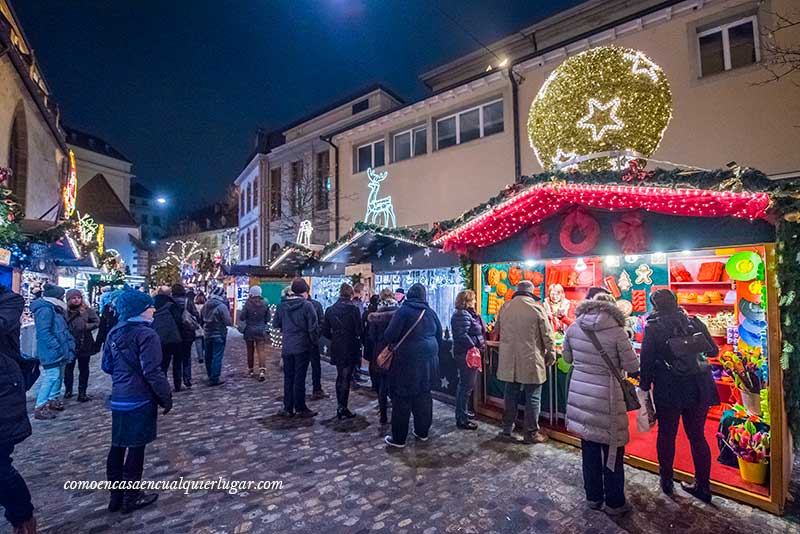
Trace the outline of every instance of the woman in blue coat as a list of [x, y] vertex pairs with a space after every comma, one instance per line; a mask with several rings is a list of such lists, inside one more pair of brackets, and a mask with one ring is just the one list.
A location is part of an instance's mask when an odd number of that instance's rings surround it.
[[[153, 300], [149, 295], [135, 290], [125, 290], [116, 298], [115, 305], [119, 322], [109, 333], [103, 351], [102, 370], [112, 376], [112, 389], [110, 405], [112, 412], [112, 443], [107, 459], [107, 477], [109, 481], [120, 482], [140, 481], [143, 473], [145, 446], [157, 437], [157, 407], [161, 406], [165, 415], [172, 409], [171, 388], [161, 368], [162, 356], [159, 336], [151, 327], [154, 310]], [[146, 494], [140, 490], [112, 489], [108, 510], [113, 512], [122, 509], [124, 514], [154, 503], [157, 499], [158, 494]]]
[[[434, 310], [427, 305], [425, 286], [414, 284], [408, 291], [402, 305], [393, 316], [384, 333], [384, 342], [397, 348], [389, 374], [389, 393], [392, 399], [392, 435], [384, 437], [387, 445], [400, 448], [405, 447], [408, 431], [410, 415], [414, 415], [414, 435], [418, 440], [427, 441], [432, 420], [431, 383], [438, 371], [438, 353], [442, 338], [442, 327], [439, 319]], [[405, 335], [402, 344], [396, 346]]]
[[467, 402], [475, 384], [477, 369], [466, 367], [466, 355], [469, 349], [476, 348], [481, 351], [485, 345], [484, 334], [485, 329], [481, 316], [475, 311], [476, 303], [476, 296], [473, 290], [464, 290], [457, 295], [455, 305], [456, 309], [451, 318], [451, 329], [453, 340], [453, 353], [459, 376], [459, 380], [456, 392], [456, 402], [455, 411], [457, 427], [461, 429], [474, 430], [478, 428], [476, 424], [470, 421], [467, 414]]

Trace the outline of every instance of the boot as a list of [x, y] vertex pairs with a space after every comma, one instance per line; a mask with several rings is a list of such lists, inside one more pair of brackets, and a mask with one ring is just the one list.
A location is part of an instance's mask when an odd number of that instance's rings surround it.
[[65, 391], [64, 397], [65, 399], [69, 399], [73, 397], [73, 393], [71, 389], [69, 389]]
[[123, 499], [122, 510], [122, 514], [127, 514], [150, 505], [156, 502], [158, 498], [158, 493], [145, 493], [140, 490], [133, 490], [131, 491], [125, 491]]
[[349, 409], [345, 407], [341, 407], [337, 409], [337, 419], [341, 420], [344, 419], [350, 419], [356, 417], [356, 415], [349, 410]]
[[108, 512], [116, 512], [121, 510], [123, 505], [124, 497], [124, 490], [110, 490], [110, 498], [108, 506]]
[[385, 410], [381, 410], [380, 413], [380, 417], [379, 422], [382, 426], [388, 424], [388, 419], [387, 414]]
[[77, 400], [79, 402], [85, 402], [90, 401], [94, 398], [86, 394], [86, 390], [81, 390], [79, 389]]
[[33, 515], [31, 518], [13, 528], [13, 534], [37, 534], [37, 523], [36, 519]]
[[47, 405], [50, 410], [55, 411], [64, 411], [65, 407], [63, 403], [60, 399], [58, 399], [49, 401]]
[[38, 420], [47, 420], [55, 418], [55, 414], [49, 410], [48, 405], [49, 404], [45, 404], [41, 406], [36, 408], [35, 407], [34, 418]]

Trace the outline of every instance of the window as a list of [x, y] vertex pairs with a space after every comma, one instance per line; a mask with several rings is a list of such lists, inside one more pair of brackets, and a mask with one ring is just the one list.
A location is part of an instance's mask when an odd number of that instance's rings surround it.
[[746, 18], [698, 32], [698, 45], [701, 77], [707, 76], [753, 64], [760, 60], [757, 31], [757, 20], [755, 16]]
[[251, 257], [251, 233], [250, 229], [247, 230], [246, 239], [246, 254], [245, 258], [248, 259]]
[[300, 215], [304, 209], [303, 202], [303, 160], [299, 160], [291, 163], [291, 211], [292, 215]]
[[381, 140], [357, 147], [357, 165], [356, 172], [362, 172], [371, 167], [376, 168], [384, 165], [385, 161], [385, 144], [383, 140]]
[[239, 241], [240, 251], [240, 255], [242, 259], [246, 259], [245, 256], [245, 239], [244, 235], [240, 235]]
[[270, 170], [270, 217], [272, 221], [279, 219], [281, 216], [281, 167], [277, 167]]
[[274, 243], [270, 248], [271, 252], [271, 260], [274, 260], [279, 256], [281, 249], [280, 245], [278, 243]]
[[26, 203], [27, 187], [28, 157], [28, 138], [25, 113], [22, 101], [17, 106], [14, 114], [9, 147], [9, 167], [11, 171], [11, 176], [8, 183], [8, 187], [17, 196], [17, 200], [24, 206]]
[[240, 216], [243, 216], [245, 212], [245, 190], [244, 188], [240, 188], [239, 195], [240, 193]]
[[502, 132], [504, 128], [503, 109], [503, 100], [497, 100], [492, 102], [445, 117], [436, 121], [436, 148], [440, 149], [459, 144], [490, 135]]
[[253, 187], [253, 207], [254, 209], [259, 207], [258, 185], [259, 177], [254, 178]]
[[252, 209], [253, 205], [253, 190], [252, 183], [249, 183], [247, 187], [247, 210], [248, 214]]
[[352, 114], [354, 115], [361, 112], [366, 111], [369, 107], [369, 101], [370, 100], [367, 99], [357, 102], [352, 105]]
[[393, 139], [394, 147], [393, 146], [394, 161], [400, 161], [427, 153], [427, 139], [425, 127], [420, 127], [402, 132], [394, 135]]
[[329, 196], [331, 183], [330, 180], [330, 155], [329, 151], [316, 153], [316, 208], [319, 210], [326, 210], [329, 206]]
[[257, 257], [258, 255], [258, 248], [259, 250], [257, 235], [258, 237], [258, 232], [257, 227], [254, 227], [252, 231], [252, 256], [250, 257]]

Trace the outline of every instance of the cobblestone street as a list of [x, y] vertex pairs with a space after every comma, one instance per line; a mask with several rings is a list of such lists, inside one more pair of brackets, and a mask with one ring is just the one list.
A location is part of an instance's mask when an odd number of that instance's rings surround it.
[[[96, 400], [85, 405], [68, 400], [66, 410], [54, 421], [33, 421], [34, 435], [16, 449], [15, 464], [30, 485], [41, 531], [60, 534], [114, 532], [160, 533], [287, 532], [343, 533], [390, 532], [396, 533], [627, 532], [799, 532], [797, 514], [791, 509], [783, 519], [717, 496], [710, 507], [679, 492], [674, 501], [660, 495], [655, 475], [626, 466], [627, 492], [634, 511], [625, 518], [612, 519], [602, 512], [589, 510], [584, 502], [578, 449], [553, 442], [534, 446], [506, 444], [496, 439], [498, 426], [484, 421], [476, 433], [456, 430], [451, 406], [435, 401], [432, 439], [425, 443], [411, 441], [406, 449], [387, 451], [382, 439], [387, 430], [378, 425], [375, 396], [363, 389], [352, 395], [351, 404], [358, 417], [346, 423], [337, 423], [333, 397], [310, 405], [321, 413], [313, 420], [282, 421], [271, 416], [280, 408], [281, 382], [276, 354], [272, 356], [267, 383], [244, 378], [244, 346], [238, 333], [229, 335], [223, 387], [206, 387], [201, 366], [194, 361], [195, 389], [176, 394], [174, 411], [159, 420], [159, 439], [147, 449], [145, 480], [200, 479], [283, 480], [283, 490], [229, 494], [223, 491], [162, 492], [156, 505], [126, 516], [106, 512], [107, 492], [69, 491], [62, 489], [66, 480], [104, 480], [111, 414], [102, 406], [111, 382], [95, 368], [89, 390]], [[333, 393], [333, 368], [323, 362], [325, 391]], [[3, 522], [0, 531], [10, 532], [9, 524]], [[91, 364], [99, 368], [99, 356]]]

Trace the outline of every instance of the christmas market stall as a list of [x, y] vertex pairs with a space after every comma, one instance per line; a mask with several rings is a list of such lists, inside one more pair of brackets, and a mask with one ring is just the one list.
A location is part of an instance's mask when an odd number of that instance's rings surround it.
[[[566, 328], [575, 320], [575, 309], [591, 287], [603, 287], [616, 298], [637, 352], [655, 289], [670, 288], [688, 314], [705, 322], [720, 352], [708, 361], [722, 404], [709, 411], [704, 430], [713, 452], [711, 476], [713, 491], [777, 513], [783, 511], [792, 464], [790, 429], [800, 431], [800, 358], [794, 348], [800, 345], [798, 286], [800, 282], [800, 197], [797, 183], [770, 180], [762, 173], [733, 164], [726, 170], [710, 171], [671, 163], [672, 170], [644, 170], [654, 154], [671, 118], [671, 97], [665, 73], [641, 52], [617, 47], [599, 47], [571, 57], [553, 71], [531, 105], [527, 132], [539, 162], [548, 172], [523, 178], [487, 202], [450, 221], [439, 223], [433, 243], [458, 253], [472, 264], [472, 278], [483, 316], [490, 326], [523, 279], [532, 282], [554, 332], [558, 354]], [[541, 422], [555, 438], [578, 445], [581, 441], [567, 431], [564, 418], [571, 367], [559, 357], [543, 388]], [[478, 389], [477, 411], [498, 418], [503, 406], [501, 383], [496, 378], [498, 343], [490, 340]], [[631, 440], [626, 447], [627, 462], [657, 472], [656, 430], [641, 432], [635, 423], [636, 412], [629, 412]], [[693, 466], [687, 438], [680, 433], [674, 467], [683, 479], [692, 478]]]

